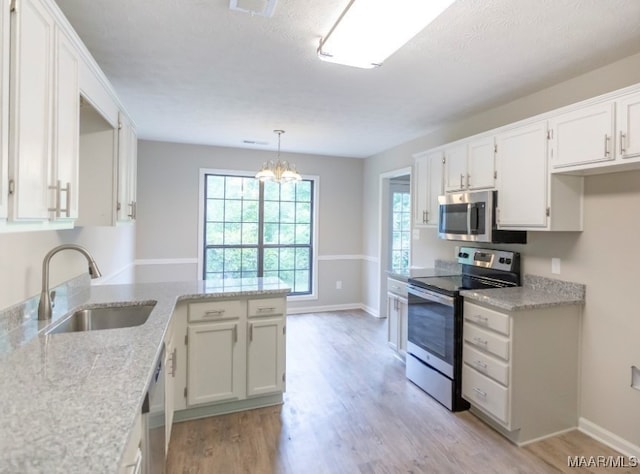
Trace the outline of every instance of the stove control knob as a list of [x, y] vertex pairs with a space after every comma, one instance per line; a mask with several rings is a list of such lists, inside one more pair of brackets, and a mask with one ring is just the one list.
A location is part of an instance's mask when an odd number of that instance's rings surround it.
[[469, 256], [469, 254], [464, 252], [459, 252], [458, 257], [461, 258], [468, 258]]

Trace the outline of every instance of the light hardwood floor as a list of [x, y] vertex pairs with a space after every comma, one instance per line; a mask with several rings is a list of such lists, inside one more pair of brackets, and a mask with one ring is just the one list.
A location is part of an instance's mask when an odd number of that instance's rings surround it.
[[568, 467], [567, 456], [619, 456], [613, 450], [576, 431], [520, 448], [513, 445], [468, 412], [451, 413], [406, 379], [403, 365], [386, 345], [386, 320], [379, 320], [359, 311], [342, 311], [288, 316], [287, 322], [287, 389], [284, 405], [174, 424], [168, 459], [168, 474], [229, 474], [244, 473], [259, 474], [282, 473], [292, 474], [407, 473], [476, 473], [639, 472], [640, 469], [606, 468], [581, 469]]

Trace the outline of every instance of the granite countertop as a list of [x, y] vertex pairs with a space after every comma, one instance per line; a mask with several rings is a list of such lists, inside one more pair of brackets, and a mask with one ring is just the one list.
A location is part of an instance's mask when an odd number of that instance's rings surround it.
[[[2, 385], [0, 396], [0, 472], [21, 473], [117, 473], [134, 421], [140, 410], [170, 320], [177, 302], [207, 298], [278, 294], [288, 294], [291, 289], [277, 278], [227, 280], [223, 285], [203, 281], [69, 287], [61, 287], [57, 293], [52, 321], [37, 321], [37, 297], [15, 307], [0, 311], [0, 378]], [[139, 304], [157, 302], [148, 319], [143, 325], [131, 328], [43, 335], [47, 328], [73, 311], [91, 305], [110, 306], [132, 302]]]
[[408, 274], [402, 274], [391, 271], [386, 272], [389, 278], [405, 282], [408, 282], [409, 278], [445, 276], [457, 275], [461, 273], [461, 267], [457, 261], [453, 261], [436, 259], [433, 268], [421, 267], [410, 267]]
[[586, 287], [582, 284], [570, 282], [532, 275], [525, 275], [522, 282], [523, 286], [519, 287], [478, 290], [464, 290], [459, 293], [467, 300], [474, 302], [479, 302], [497, 308], [509, 311], [518, 311], [544, 308], [563, 305], [583, 305], [585, 301]]

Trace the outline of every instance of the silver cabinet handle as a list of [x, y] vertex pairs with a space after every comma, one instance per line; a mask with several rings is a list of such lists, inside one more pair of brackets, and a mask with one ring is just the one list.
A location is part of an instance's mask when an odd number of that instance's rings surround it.
[[626, 152], [625, 143], [626, 135], [622, 132], [624, 131], [620, 131], [620, 150], [621, 154], [625, 154]]
[[222, 316], [225, 312], [224, 308], [220, 310], [211, 310], [205, 311], [204, 316], [207, 317], [218, 317]]
[[427, 211], [425, 211], [427, 210], [423, 211], [423, 223], [427, 223]]
[[250, 323], [249, 326], [249, 341], [253, 341], [253, 324]]
[[474, 363], [476, 367], [484, 371], [486, 371], [488, 367], [489, 366], [485, 363], [479, 360], [476, 360]]
[[610, 155], [609, 145], [610, 137], [606, 134], [605, 133], [604, 142], [604, 147], [605, 153], [604, 151], [605, 157], [609, 157]]
[[467, 188], [470, 188], [471, 185], [470, 180], [470, 174], [467, 174]]
[[487, 395], [487, 393], [483, 391], [476, 387], [474, 387], [473, 390], [477, 395], [481, 397], [486, 399]]
[[464, 175], [462, 174], [460, 174], [460, 189], [464, 189], [463, 184]]
[[71, 183], [67, 181], [67, 186], [62, 190], [67, 192], [66, 193], [66, 208], [61, 211], [65, 212], [66, 217], [70, 217], [71, 201]]
[[488, 345], [488, 341], [483, 339], [479, 337], [474, 337], [473, 340], [477, 345], [481, 345], [486, 347]]
[[473, 316], [472, 316], [475, 320], [476, 322], [481, 323], [485, 325], [488, 325], [489, 321], [487, 316], [475, 315]]
[[273, 307], [260, 307], [256, 310], [259, 312], [271, 312], [275, 310], [277, 308]]
[[233, 326], [233, 342], [236, 343], [237, 343], [238, 339], [238, 337], [237, 324]]

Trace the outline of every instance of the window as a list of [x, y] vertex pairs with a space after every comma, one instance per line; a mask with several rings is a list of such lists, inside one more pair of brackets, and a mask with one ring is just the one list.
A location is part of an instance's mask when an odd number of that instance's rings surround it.
[[314, 181], [306, 179], [296, 183], [281, 184], [270, 182], [262, 183], [254, 177], [204, 173], [204, 215], [203, 278], [207, 280], [230, 278], [265, 277], [276, 276], [292, 287], [292, 295], [306, 295], [312, 293], [313, 211]]
[[409, 274], [410, 247], [411, 229], [410, 230], [411, 219], [409, 184], [393, 183], [390, 189], [391, 203], [390, 209], [391, 213], [390, 263], [392, 272], [400, 274]]

